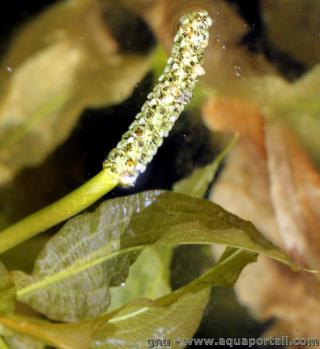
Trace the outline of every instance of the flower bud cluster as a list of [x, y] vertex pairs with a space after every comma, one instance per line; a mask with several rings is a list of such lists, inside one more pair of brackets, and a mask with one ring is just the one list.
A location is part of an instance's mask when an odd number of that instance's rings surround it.
[[190, 102], [193, 89], [199, 77], [205, 73], [202, 64], [204, 51], [208, 44], [209, 34], [208, 30], [213, 22], [206, 11], [202, 10], [185, 15], [181, 19], [178, 31], [174, 39], [174, 43], [171, 54], [163, 73], [153, 91], [147, 96], [147, 100], [126, 133], [122, 137], [116, 148], [111, 151], [104, 163], [104, 167], [119, 177], [120, 183], [125, 186], [133, 185], [138, 175], [144, 171], [147, 165], [152, 159], [163, 142], [163, 138], [167, 137], [175, 122], [183, 110], [184, 106]]

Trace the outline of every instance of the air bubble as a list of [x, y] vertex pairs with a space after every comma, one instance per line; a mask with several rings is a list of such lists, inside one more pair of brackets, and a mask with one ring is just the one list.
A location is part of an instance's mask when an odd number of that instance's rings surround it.
[[234, 66], [234, 72], [236, 77], [240, 78], [241, 76], [241, 67], [239, 66]]

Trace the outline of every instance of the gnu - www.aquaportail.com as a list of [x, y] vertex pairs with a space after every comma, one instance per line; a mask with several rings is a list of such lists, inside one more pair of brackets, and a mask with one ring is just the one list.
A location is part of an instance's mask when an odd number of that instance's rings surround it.
[[272, 337], [250, 338], [181, 338], [168, 339], [164, 338], [149, 338], [147, 341], [147, 347], [150, 349], [159, 349], [161, 348], [168, 349], [175, 345], [188, 346], [186, 345], [199, 346], [227, 346], [231, 348], [239, 346], [246, 346], [250, 348], [257, 346], [267, 346], [265, 345], [274, 346], [320, 346], [320, 338], [294, 338], [287, 336], [283, 336], [279, 337]]

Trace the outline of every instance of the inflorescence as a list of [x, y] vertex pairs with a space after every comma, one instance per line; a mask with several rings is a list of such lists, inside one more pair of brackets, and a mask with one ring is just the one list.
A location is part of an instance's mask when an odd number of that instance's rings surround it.
[[206, 11], [201, 10], [183, 16], [180, 20], [180, 25], [174, 40], [174, 44], [164, 72], [160, 77], [154, 90], [147, 96], [147, 100], [126, 133], [122, 137], [121, 141], [117, 145], [109, 154], [103, 166], [119, 177], [120, 184], [125, 186], [133, 185], [138, 175], [146, 169], [146, 165], [150, 162], [163, 142], [163, 138], [167, 137], [175, 122], [183, 110], [185, 105], [190, 102], [193, 89], [197, 81], [198, 77], [205, 74], [202, 64], [204, 51], [208, 44], [209, 34], [208, 30], [213, 22]]

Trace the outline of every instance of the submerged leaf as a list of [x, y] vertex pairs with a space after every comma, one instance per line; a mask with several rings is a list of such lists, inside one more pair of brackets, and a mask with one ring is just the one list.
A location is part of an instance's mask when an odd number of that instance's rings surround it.
[[[44, 344], [33, 339], [27, 336], [21, 335], [12, 335], [14, 336], [9, 336], [5, 337], [5, 341], [9, 346], [10, 349], [44, 349], [45, 345]], [[1, 349], [1, 345], [0, 348]]]
[[4, 265], [0, 261], [0, 314], [7, 314], [13, 312], [15, 304], [16, 296], [16, 291], [9, 273]]
[[183, 343], [179, 344], [177, 339], [174, 343], [174, 338], [191, 338], [199, 324], [208, 299], [209, 294], [208, 290], [203, 290], [196, 293], [186, 294], [182, 296], [174, 302], [165, 306], [147, 301], [140, 301], [138, 306], [133, 305], [128, 305], [122, 310], [121, 310], [103, 326], [95, 336], [90, 348], [99, 349], [124, 348], [122, 349], [133, 348], [140, 349], [148, 347], [157, 347], [161, 341], [171, 343], [169, 348], [184, 348]]
[[88, 349], [93, 335], [98, 329], [100, 324], [98, 320], [85, 321], [74, 324], [67, 324], [51, 323], [47, 321], [24, 316], [12, 315], [4, 317], [0, 317], [0, 323], [7, 328], [22, 335], [25, 335], [36, 340], [61, 349]]
[[[295, 261], [319, 269], [319, 238], [318, 229], [320, 220], [319, 201], [320, 175], [316, 168], [291, 130], [275, 123], [264, 128], [264, 119], [254, 121], [253, 115], [236, 123], [237, 116], [245, 112], [246, 107], [234, 114], [226, 107], [219, 110], [208, 105], [206, 109], [206, 118], [213, 127], [218, 125], [222, 131], [242, 132], [243, 137], [230, 155], [228, 162], [213, 191], [212, 199], [221, 204], [227, 209], [253, 222], [259, 227], [261, 231], [278, 245], [283, 247]], [[280, 335], [314, 337], [319, 334], [319, 304], [318, 297], [320, 284], [318, 276], [301, 272], [295, 273], [280, 265], [260, 256], [259, 261], [245, 269], [235, 286], [240, 302], [247, 306], [256, 318], [264, 320], [275, 318], [275, 324], [272, 330], [273, 335]], [[289, 98], [283, 106], [284, 113], [277, 116], [286, 116], [285, 104], [298, 102], [293, 98], [284, 94], [283, 99]], [[293, 91], [299, 85], [297, 81], [297, 86], [291, 85], [289, 89]], [[303, 89], [294, 93], [305, 94]], [[274, 103], [281, 103], [281, 95], [279, 100]], [[301, 116], [305, 115], [301, 109]], [[306, 105], [306, 110], [311, 106]], [[263, 126], [263, 132], [259, 132]]]
[[19, 271], [13, 274], [18, 291], [18, 298], [53, 319], [66, 320], [75, 320], [80, 318], [94, 316], [106, 310], [109, 303], [109, 287], [119, 285], [127, 276], [129, 266], [144, 247], [155, 244], [160, 246], [186, 244], [222, 244], [241, 248], [263, 254], [287, 264], [296, 269], [297, 267], [284, 253], [267, 240], [249, 223], [227, 212], [217, 205], [208, 201], [170, 192], [152, 191], [106, 201], [93, 213], [83, 214], [69, 221], [48, 243], [36, 262], [33, 274], [29, 276]]
[[282, 122], [286, 125], [290, 126], [295, 131], [299, 138], [316, 161], [320, 161], [319, 153], [320, 147], [320, 141], [319, 137], [320, 127], [320, 117], [319, 119], [320, 108], [319, 97], [320, 95], [318, 87], [320, 82], [320, 65], [313, 68], [310, 72], [294, 83], [291, 84], [278, 78], [272, 77], [252, 81], [252, 86], [250, 87], [253, 92], [253, 96], [259, 104], [260, 109], [263, 115], [269, 120]]
[[157, 197], [158, 192], [143, 195], [111, 200], [104, 203], [93, 213], [82, 214], [66, 223], [62, 229], [48, 243], [36, 261], [33, 274], [29, 276], [21, 272], [13, 273], [14, 280], [20, 291], [21, 299], [32, 305], [35, 309], [46, 314], [50, 318], [67, 321], [74, 321], [86, 317], [96, 316], [107, 309], [110, 301], [109, 287], [120, 285], [127, 277], [129, 265], [135, 260], [129, 252], [118, 257], [115, 253], [126, 247], [126, 237], [128, 225], [133, 214], [139, 212], [153, 201]]
[[204, 308], [208, 299], [209, 291], [208, 287], [220, 285], [228, 286], [233, 285], [242, 269], [249, 263], [253, 262], [256, 257], [255, 253], [238, 250], [229, 249], [214, 268], [188, 285], [154, 301], [143, 299], [134, 301], [117, 310], [98, 318], [73, 324], [51, 324], [45, 321], [35, 320], [31, 318], [14, 316], [0, 318], [0, 323], [11, 329], [58, 347], [66, 349], [87, 349], [91, 343], [90, 348], [126, 348], [133, 347], [139, 349], [153, 344], [155, 339], [169, 339], [172, 348], [184, 347], [184, 342], [174, 342], [174, 338], [191, 338], [200, 322]]
[[124, 55], [116, 52], [117, 45], [109, 34], [107, 26], [102, 17], [103, 9], [96, 0], [88, 0], [77, 2], [67, 0], [55, 4], [23, 28], [15, 38], [1, 65], [13, 68], [10, 76], [2, 76], [0, 106], [0, 184], [7, 181], [23, 167], [38, 165], [60, 144], [67, 138], [83, 110], [88, 107], [99, 107], [118, 103], [130, 95], [136, 83], [140, 81], [149, 68], [149, 58], [132, 54]]
[[[178, 348], [185, 347], [186, 343], [176, 339], [191, 338], [201, 319], [204, 308], [208, 300], [210, 286], [222, 285], [227, 286], [233, 285], [242, 269], [246, 265], [255, 260], [256, 254], [237, 250], [228, 250], [215, 267], [186, 286], [181, 288], [170, 294], [159, 299], [154, 302], [143, 302], [137, 306], [133, 303], [128, 305], [115, 314], [107, 323], [105, 326], [101, 327], [92, 344], [91, 348], [100, 348], [104, 349], [133, 347], [139, 349], [145, 348], [148, 345], [157, 347], [162, 340], [167, 340], [167, 346], [174, 348]], [[157, 339], [160, 340], [157, 345]]]
[[118, 287], [113, 287], [110, 289], [111, 295], [111, 304], [109, 310], [117, 308], [125, 304], [134, 299], [143, 297], [151, 299], [155, 299], [168, 293], [171, 291], [170, 282], [170, 277], [169, 272], [172, 253], [172, 247], [158, 247], [155, 246], [144, 249], [138, 259], [130, 269], [130, 274], [126, 281]]

